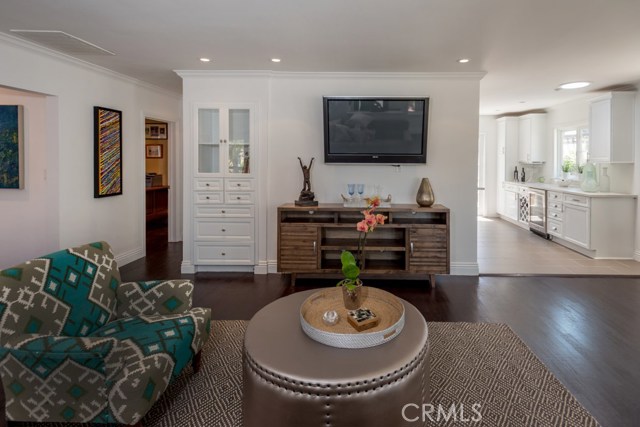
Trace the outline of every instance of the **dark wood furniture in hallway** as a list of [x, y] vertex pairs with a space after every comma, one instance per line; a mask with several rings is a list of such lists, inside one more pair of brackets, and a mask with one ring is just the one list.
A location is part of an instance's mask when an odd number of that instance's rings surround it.
[[[410, 302], [418, 308], [428, 321], [461, 322], [495, 322], [508, 324], [540, 359], [603, 426], [620, 427], [637, 425], [640, 413], [637, 397], [640, 393], [640, 368], [637, 362], [640, 357], [640, 279], [616, 277], [487, 277], [437, 276], [438, 287], [425, 288], [424, 281], [376, 281], [372, 283]], [[123, 280], [135, 280], [188, 277], [196, 283], [194, 299], [200, 306], [211, 307], [214, 319], [249, 319], [260, 309], [276, 299], [294, 292], [335, 285], [335, 279], [299, 279], [295, 287], [291, 286], [289, 276], [276, 274], [258, 275], [247, 273], [200, 273], [196, 275], [180, 275], [182, 251], [180, 243], [170, 243], [158, 252], [148, 251], [148, 256], [121, 268]]]

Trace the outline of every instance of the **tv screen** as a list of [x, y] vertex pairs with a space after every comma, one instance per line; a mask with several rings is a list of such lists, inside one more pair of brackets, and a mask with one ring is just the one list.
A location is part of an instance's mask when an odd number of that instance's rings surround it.
[[387, 97], [323, 97], [324, 117], [325, 163], [426, 163], [426, 156], [429, 98]]

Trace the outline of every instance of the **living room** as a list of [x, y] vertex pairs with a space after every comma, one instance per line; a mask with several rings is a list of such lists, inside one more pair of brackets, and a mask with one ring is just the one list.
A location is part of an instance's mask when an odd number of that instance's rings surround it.
[[[164, 67], [151, 82], [140, 77], [130, 65], [106, 66], [111, 56], [73, 56], [27, 41], [9, 30], [47, 25], [24, 18], [31, 12], [12, 3], [0, 19], [0, 58], [8, 58], [0, 66], [0, 104], [24, 106], [24, 189], [0, 191], [1, 225], [0, 270], [63, 249], [100, 241], [109, 242], [124, 281], [187, 278], [194, 282], [193, 306], [211, 308], [213, 340], [233, 337], [235, 368], [224, 380], [233, 384], [231, 406], [222, 411], [209, 402], [199, 415], [197, 408], [184, 416], [189, 426], [224, 419], [223, 426], [241, 424], [241, 338], [248, 321], [265, 306], [284, 297], [333, 285], [337, 280], [302, 279], [294, 288], [288, 275], [278, 273], [278, 207], [297, 200], [303, 180], [298, 157], [306, 164], [315, 158], [311, 172], [312, 189], [319, 204], [341, 203], [349, 182], [381, 187], [381, 196], [392, 195], [392, 204], [414, 204], [421, 179], [428, 176], [437, 202], [450, 210], [450, 275], [438, 275], [430, 287], [424, 278], [377, 285], [414, 305], [425, 318], [434, 339], [444, 343], [450, 330], [434, 323], [446, 323], [458, 333], [469, 324], [499, 323], [508, 325], [513, 341], [543, 363], [541, 370], [580, 415], [604, 425], [632, 425], [637, 412], [633, 399], [640, 377], [627, 363], [640, 353], [639, 342], [633, 323], [640, 284], [634, 277], [479, 277], [477, 210], [478, 134], [496, 132], [482, 123], [504, 114], [549, 108], [556, 124], [569, 121], [565, 114], [578, 111], [582, 122], [590, 92], [547, 94], [521, 105], [525, 92], [490, 100], [486, 95], [495, 83], [493, 70], [472, 56], [471, 68], [455, 61], [467, 55], [462, 47], [443, 56], [451, 63], [444, 68], [422, 64], [390, 69], [383, 63], [354, 60], [352, 67], [336, 68], [317, 60], [306, 68], [282, 53], [282, 63], [270, 62], [277, 49], [257, 48], [263, 62], [245, 65], [237, 59], [228, 66], [201, 62], [198, 57], [213, 54], [214, 49]], [[251, 193], [253, 198], [251, 260], [241, 265], [225, 266], [198, 261], [197, 204], [193, 202], [197, 187], [197, 108], [225, 108], [236, 105], [249, 105], [252, 112]], [[323, 162], [323, 96], [429, 96], [427, 164], [330, 164]], [[145, 244], [145, 117], [167, 123], [170, 143], [170, 242], [157, 253]], [[94, 199], [94, 110], [96, 106], [122, 111], [122, 195]], [[611, 168], [615, 191], [638, 192], [640, 178], [633, 163]], [[615, 83], [637, 85], [640, 73], [635, 65], [625, 64], [626, 74], [610, 77]], [[176, 420], [157, 406], [144, 425], [169, 425]], [[211, 379], [225, 371], [215, 359], [224, 353], [210, 353], [203, 358]], [[100, 21], [98, 10], [75, 10], [70, 18]], [[640, 143], [640, 95], [635, 97], [635, 147]], [[507, 420], [497, 420], [491, 411], [485, 413], [486, 425], [514, 425]], [[533, 79], [525, 64], [508, 66], [512, 72]], [[597, 91], [612, 90], [613, 81], [593, 81]], [[538, 77], [551, 93], [561, 82]], [[393, 13], [389, 5], [380, 5], [373, 15]], [[75, 34], [103, 47], [102, 42], [83, 32]], [[74, 33], [70, 23], [59, 22], [56, 29]], [[439, 357], [456, 356], [453, 343]], [[172, 40], [163, 39], [167, 50], [179, 51]], [[496, 206], [497, 182], [494, 186], [489, 205]], [[477, 26], [472, 15], [463, 14], [469, 27]], [[190, 371], [177, 382], [188, 388]], [[388, 61], [400, 64], [407, 58], [399, 54]], [[444, 372], [432, 370], [437, 386]], [[262, 28], [260, 17], [251, 15], [251, 22]], [[224, 401], [226, 389], [220, 389], [216, 402]], [[339, 57], [357, 56], [345, 48]], [[172, 401], [163, 399], [160, 408], [169, 408]], [[633, 14], [616, 9], [615, 17]], [[485, 166], [495, 176], [496, 163]], [[554, 425], [552, 421], [540, 418], [540, 425]], [[133, 47], [138, 53], [155, 47]], [[334, 44], [348, 46], [348, 42], [332, 39]], [[432, 381], [431, 396], [439, 396]], [[43, 11], [55, 12], [42, 2]], [[345, 16], [356, 13], [348, 6]], [[587, 69], [579, 60], [576, 69]], [[608, 347], [611, 352], [590, 349]]]

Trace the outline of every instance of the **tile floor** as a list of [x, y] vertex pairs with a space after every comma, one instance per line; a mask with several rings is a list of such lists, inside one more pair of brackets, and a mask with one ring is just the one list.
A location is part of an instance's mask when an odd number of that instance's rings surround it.
[[551, 241], [546, 240], [528, 231], [501, 219], [478, 217], [478, 259], [480, 274], [552, 274], [601, 275], [640, 275], [640, 263], [632, 260], [594, 260]]

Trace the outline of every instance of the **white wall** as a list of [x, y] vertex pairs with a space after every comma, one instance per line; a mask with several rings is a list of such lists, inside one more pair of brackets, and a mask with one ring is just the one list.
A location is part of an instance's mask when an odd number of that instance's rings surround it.
[[[383, 193], [391, 193], [395, 203], [414, 203], [420, 179], [426, 177], [430, 178], [437, 202], [451, 208], [451, 259], [453, 274], [477, 274], [476, 233], [476, 198], [479, 85], [480, 74], [418, 75], [405, 74], [281, 73], [207, 73], [187, 72], [183, 88], [185, 118], [189, 115], [194, 102], [256, 102], [260, 108], [260, 146], [263, 152], [260, 177], [267, 178], [259, 193], [261, 200], [260, 211], [267, 216], [261, 232], [266, 229], [266, 252], [259, 254], [258, 264], [268, 263], [270, 271], [275, 271], [277, 231], [276, 209], [280, 204], [293, 202], [298, 197], [303, 182], [297, 156], [308, 163], [312, 156], [316, 158], [311, 173], [312, 189], [320, 203], [340, 202], [340, 193], [345, 193], [347, 183], [354, 182], [383, 185]], [[322, 95], [414, 96], [423, 95], [430, 97], [430, 115], [427, 165], [406, 165], [399, 169], [384, 165], [331, 165], [323, 163]], [[185, 159], [193, 154], [193, 149], [187, 141], [194, 137], [185, 127]], [[190, 221], [186, 218], [189, 202], [186, 196], [187, 186], [185, 182], [185, 240]], [[185, 261], [190, 262], [191, 249], [184, 247]], [[193, 163], [186, 159], [185, 169], [193, 167]]]
[[[0, 87], [0, 105], [23, 105], [23, 128], [24, 153], [24, 188], [20, 190], [0, 189], [0, 240], [0, 269], [23, 262], [37, 254], [44, 254], [58, 249], [59, 226], [58, 221], [58, 200], [57, 163], [58, 141], [45, 131], [44, 125], [47, 121], [47, 113], [48, 101], [46, 96]], [[55, 115], [55, 108], [50, 114]]]
[[[59, 169], [58, 242], [61, 248], [99, 240], [110, 242], [121, 264], [143, 256], [144, 246], [144, 113], [170, 121], [180, 122], [180, 97], [140, 83], [132, 79], [54, 53], [8, 36], [0, 35], [0, 85], [50, 95], [57, 99], [58, 121], [41, 124], [49, 132], [56, 132], [59, 140], [59, 152], [55, 159]], [[123, 111], [123, 195], [99, 199], [93, 199], [93, 106], [112, 108]], [[15, 246], [29, 257], [40, 255], [39, 248], [17, 239], [15, 235], [1, 235], [0, 244]]]

